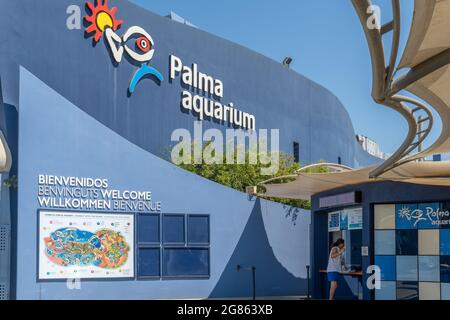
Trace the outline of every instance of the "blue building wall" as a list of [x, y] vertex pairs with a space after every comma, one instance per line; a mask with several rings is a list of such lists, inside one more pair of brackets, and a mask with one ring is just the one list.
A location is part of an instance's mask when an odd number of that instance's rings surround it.
[[[141, 26], [151, 34], [155, 42], [155, 55], [150, 64], [162, 72], [166, 79], [159, 85], [149, 80], [143, 81], [132, 96], [128, 98], [127, 89], [132, 75], [137, 67], [125, 61], [115, 67], [102, 39], [95, 47], [84, 33], [84, 27], [80, 30], [68, 30], [66, 26], [67, 15], [66, 10], [69, 5], [79, 5], [84, 12], [85, 1], [24, 0], [20, 1], [3, 1], [0, 5], [0, 40], [3, 44], [0, 48], [0, 67], [5, 102], [20, 108], [18, 101], [19, 94], [18, 90], [19, 64], [24, 67], [84, 111], [131, 142], [152, 153], [164, 157], [170, 144], [170, 137], [173, 130], [179, 128], [192, 129], [194, 116], [180, 112], [180, 96], [182, 87], [177, 78], [173, 83], [169, 82], [169, 55], [173, 54], [181, 58], [186, 65], [197, 63], [201, 71], [224, 81], [224, 103], [233, 102], [239, 109], [255, 115], [258, 128], [280, 129], [280, 146], [285, 152], [292, 153], [293, 141], [300, 142], [300, 158], [302, 165], [322, 160], [337, 162], [340, 156], [343, 164], [357, 166], [380, 161], [364, 152], [356, 141], [354, 130], [347, 112], [337, 98], [326, 89], [276, 62], [246, 48], [199, 30], [151, 13], [126, 1], [110, 1], [111, 5], [118, 6], [118, 18], [124, 20], [120, 33], [134, 25]], [[214, 127], [223, 130], [225, 126], [209, 121], [204, 121], [204, 128]]]
[[[184, 171], [136, 146], [118, 135], [73, 105], [24, 69], [21, 69], [19, 136], [19, 193], [17, 244], [16, 297], [20, 299], [97, 299], [194, 298], [219, 297], [247, 297], [251, 295], [251, 278], [244, 272], [237, 272], [237, 264], [257, 267], [257, 292], [258, 296], [297, 295], [304, 294], [306, 286], [306, 266], [309, 262], [309, 211], [301, 210], [255, 198]], [[37, 230], [36, 212], [39, 208], [37, 200], [37, 176], [42, 173], [83, 177], [107, 177], [114, 189], [151, 190], [153, 198], [162, 202], [162, 214], [172, 214], [185, 213], [210, 215], [210, 271], [210, 278], [201, 280], [177, 280], [81, 281], [81, 290], [69, 290], [64, 282], [37, 282], [36, 266], [37, 256], [36, 234]]]
[[[137, 67], [124, 60], [119, 66], [114, 65], [102, 40], [95, 47], [82, 30], [66, 29], [67, 7], [74, 4], [84, 9], [85, 1], [51, 0], [0, 1], [0, 75], [3, 100], [1, 129], [6, 133], [13, 156], [13, 167], [9, 176], [18, 175], [18, 187], [2, 191], [2, 203], [8, 203], [12, 229], [11, 289], [13, 299], [112, 299], [242, 297], [251, 295], [251, 275], [236, 269], [237, 264], [256, 267], [257, 296], [301, 295], [306, 293], [306, 265], [310, 263], [309, 212], [254, 198], [186, 172], [163, 160], [170, 144], [172, 130], [179, 128], [193, 129], [194, 116], [180, 111], [180, 96], [183, 86], [177, 81], [169, 82], [169, 54], [179, 56], [185, 64], [197, 63], [201, 71], [222, 80], [225, 88], [224, 103], [233, 102], [240, 110], [256, 115], [257, 128], [280, 129], [281, 150], [291, 153], [293, 141], [300, 142], [300, 162], [305, 164], [322, 160], [356, 166], [371, 164], [378, 161], [364, 152], [356, 142], [352, 125], [345, 109], [335, 96], [321, 86], [261, 55], [235, 44], [204, 32], [153, 14], [125, 1], [111, 1], [111, 5], [118, 6], [118, 18], [125, 20], [120, 32], [133, 25], [138, 25], [149, 31], [155, 41], [156, 52], [151, 64], [163, 73], [166, 80], [159, 84], [149, 79], [142, 80], [133, 96], [126, 94], [130, 79]], [[210, 277], [200, 280], [165, 280], [82, 281], [81, 290], [69, 290], [64, 282], [37, 282], [37, 275], [37, 178], [39, 174], [107, 178], [114, 188], [151, 190], [155, 199], [163, 202], [162, 214], [192, 213], [210, 215], [211, 234], [210, 263]], [[223, 131], [227, 126], [204, 120], [204, 129], [215, 127]]]

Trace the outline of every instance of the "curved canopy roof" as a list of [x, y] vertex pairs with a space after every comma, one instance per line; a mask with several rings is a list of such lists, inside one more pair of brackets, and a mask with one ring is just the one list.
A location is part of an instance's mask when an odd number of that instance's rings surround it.
[[[9, 172], [11, 168], [12, 164], [12, 156], [6, 139], [2, 131], [0, 129], [0, 173], [2, 173]], [[2, 89], [1, 82], [1, 78], [0, 80], [0, 108], [4, 108]]]
[[427, 149], [412, 157], [419, 158], [432, 154], [445, 153], [450, 152], [450, 68], [448, 64], [450, 61], [450, 0], [415, 0], [414, 7], [414, 14], [408, 41], [402, 57], [399, 64], [398, 68], [403, 68], [422, 69], [425, 74], [429, 70], [433, 70], [433, 65], [444, 65], [409, 85], [406, 89], [427, 102], [437, 111], [442, 121], [442, 130], [438, 139]]
[[408, 41], [402, 57], [399, 64], [399, 68], [408, 67], [412, 68], [444, 51], [450, 47], [450, 34], [444, 31], [450, 30], [450, 19], [447, 17], [450, 12], [450, 0], [415, 0], [414, 7], [414, 14]]
[[[398, 152], [397, 158], [388, 159], [386, 162], [398, 163], [396, 166], [386, 166], [375, 175], [371, 174], [378, 167], [369, 167], [357, 170], [350, 170], [334, 173], [317, 174], [299, 173], [293, 182], [282, 184], [262, 184], [266, 189], [265, 196], [285, 198], [308, 199], [314, 194], [345, 186], [363, 183], [382, 181], [397, 181], [428, 185], [450, 186], [450, 162], [413, 161], [433, 154], [450, 153], [450, 0], [414, 0], [414, 14], [408, 41], [398, 65], [395, 69], [395, 55], [398, 48], [400, 9], [399, 0], [392, 0], [394, 21], [377, 32], [366, 28], [367, 15], [366, 8], [371, 4], [370, 0], [353, 0], [354, 6], [364, 27], [372, 59], [373, 73], [373, 88], [372, 95], [377, 102], [387, 105], [393, 101], [411, 102], [411, 99], [395, 95], [402, 90], [407, 90], [428, 103], [436, 110], [442, 121], [442, 127], [440, 135], [428, 148], [415, 154], [409, 154], [401, 158], [403, 154]], [[384, 68], [385, 64], [381, 36], [390, 30], [394, 30], [394, 37], [391, 60], [388, 69]], [[413, 143], [414, 134], [420, 137], [420, 118], [410, 123], [410, 136], [411, 150], [420, 143]], [[406, 74], [394, 80], [390, 70], [397, 69], [410, 68]], [[420, 109], [426, 110], [425, 106], [402, 113], [408, 118]], [[393, 105], [400, 111], [401, 105]], [[389, 81], [384, 83], [387, 76]], [[403, 150], [407, 150], [406, 143]]]
[[4, 136], [2, 131], [0, 131], [0, 173], [7, 172], [11, 169], [12, 162], [11, 153], [6, 140], [5, 136]]
[[440, 162], [426, 161], [428, 162], [410, 162], [389, 171], [377, 178], [373, 179], [369, 179], [369, 173], [375, 167], [369, 167], [357, 170], [350, 170], [345, 172], [331, 173], [319, 173], [313, 174], [303, 173], [299, 173], [293, 182], [278, 184], [265, 184], [261, 185], [266, 189], [264, 196], [280, 198], [301, 199], [309, 199], [314, 194], [333, 189], [346, 186], [370, 182], [387, 181], [393, 181], [431, 185], [446, 186], [450, 186], [450, 178], [441, 178], [444, 176], [449, 176], [450, 161]]

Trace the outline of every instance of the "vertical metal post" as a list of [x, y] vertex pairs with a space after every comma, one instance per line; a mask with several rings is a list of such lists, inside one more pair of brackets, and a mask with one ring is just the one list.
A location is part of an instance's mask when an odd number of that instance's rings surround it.
[[310, 265], [308, 265], [306, 266], [307, 272], [307, 300], [310, 300]]
[[417, 128], [419, 135], [418, 133], [418, 137], [417, 137], [419, 142], [418, 147], [418, 152], [419, 154], [422, 150], [422, 116], [419, 116], [418, 119], [418, 130]]
[[254, 266], [252, 266], [252, 274], [253, 290], [253, 300], [256, 300], [256, 267]]

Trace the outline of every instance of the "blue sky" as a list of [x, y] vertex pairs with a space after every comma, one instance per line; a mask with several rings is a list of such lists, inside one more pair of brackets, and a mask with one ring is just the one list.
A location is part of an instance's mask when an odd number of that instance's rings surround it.
[[[296, 71], [326, 87], [340, 99], [350, 114], [356, 133], [365, 134], [379, 143], [385, 152], [393, 152], [402, 142], [407, 130], [406, 122], [394, 111], [374, 103], [371, 98], [371, 67], [368, 49], [361, 26], [350, 0], [230, 0], [222, 1], [200, 0], [133, 0], [131, 1], [161, 15], [174, 11], [203, 30], [240, 44], [280, 62], [286, 56], [292, 56], [294, 60], [292, 67]], [[413, 0], [401, 0], [402, 10], [402, 48], [406, 42], [408, 30], [411, 22], [413, 7]], [[373, 2], [381, 7], [382, 21], [386, 23], [391, 17], [391, 0], [378, 0]], [[431, 140], [436, 137], [437, 129], [432, 132]]]

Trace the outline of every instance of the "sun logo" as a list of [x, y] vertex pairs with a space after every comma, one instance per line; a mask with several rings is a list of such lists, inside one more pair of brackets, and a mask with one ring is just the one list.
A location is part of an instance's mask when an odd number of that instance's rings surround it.
[[[122, 36], [116, 33], [123, 20], [117, 20], [115, 16], [117, 12], [116, 6], [111, 9], [108, 8], [108, 0], [96, 0], [96, 7], [90, 1], [85, 4], [91, 15], [85, 17], [85, 20], [91, 24], [86, 28], [87, 35], [95, 32], [94, 41], [97, 44], [104, 35], [106, 45], [110, 52], [114, 63], [118, 65], [122, 62], [122, 59], [125, 53], [133, 64], [140, 66], [133, 76], [128, 89], [129, 96], [133, 93], [138, 83], [144, 78], [150, 76], [155, 78], [160, 84], [164, 79], [163, 75], [156, 69], [148, 65], [154, 54], [154, 42], [151, 36], [142, 28], [138, 26], [129, 27]], [[134, 42], [134, 46], [129, 46], [130, 42]]]
[[407, 218], [409, 221], [411, 218], [411, 210], [407, 207], [403, 206], [399, 211], [399, 216], [402, 218]]
[[90, 24], [87, 28], [85, 32], [89, 34], [94, 33], [94, 40], [97, 44], [99, 42], [104, 32], [107, 28], [111, 28], [115, 32], [124, 21], [116, 19], [115, 15], [117, 11], [116, 6], [111, 9], [108, 8], [108, 0], [95, 0], [96, 6], [90, 2], [87, 2], [86, 5], [91, 13], [91, 15], [85, 17], [85, 20]]

